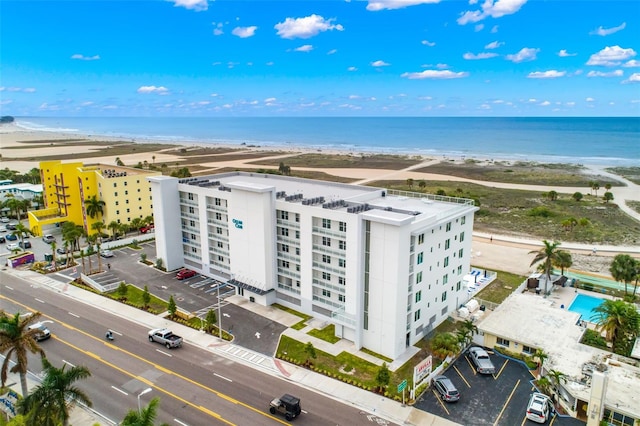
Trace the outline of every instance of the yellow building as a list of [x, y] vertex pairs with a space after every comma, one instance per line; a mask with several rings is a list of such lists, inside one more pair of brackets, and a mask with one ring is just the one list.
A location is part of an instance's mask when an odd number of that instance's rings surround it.
[[[92, 224], [99, 221], [107, 225], [114, 221], [118, 223], [129, 223], [136, 218], [143, 219], [153, 214], [152, 195], [148, 177], [161, 175], [161, 172], [101, 164], [85, 165], [81, 162], [63, 163], [58, 160], [39, 163], [43, 188], [44, 209], [29, 211], [29, 228], [37, 235], [43, 235], [53, 226], [68, 221], [81, 225], [89, 234], [93, 233]], [[104, 202], [103, 213], [92, 218], [88, 215], [85, 201], [93, 196]]]

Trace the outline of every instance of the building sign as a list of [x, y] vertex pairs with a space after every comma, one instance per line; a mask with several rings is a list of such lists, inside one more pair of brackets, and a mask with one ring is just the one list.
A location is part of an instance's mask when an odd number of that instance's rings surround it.
[[6, 413], [12, 418], [16, 416], [16, 407], [18, 396], [16, 392], [10, 389], [7, 394], [0, 395], [0, 409]]
[[242, 221], [238, 219], [232, 219], [233, 225], [234, 223], [235, 228], [239, 229], [243, 229], [243, 221]]
[[418, 365], [414, 367], [414, 383], [415, 385], [419, 384], [422, 380], [432, 372], [432, 357], [430, 354], [425, 360], [421, 361]]

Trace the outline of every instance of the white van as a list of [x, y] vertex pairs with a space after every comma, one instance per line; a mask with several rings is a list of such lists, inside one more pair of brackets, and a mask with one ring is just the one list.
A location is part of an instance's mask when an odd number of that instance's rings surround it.
[[33, 324], [28, 327], [29, 330], [37, 330], [35, 334], [34, 333], [34, 337], [36, 341], [40, 341], [45, 340], [51, 337], [51, 335], [50, 331], [43, 323], [39, 322], [34, 324]]

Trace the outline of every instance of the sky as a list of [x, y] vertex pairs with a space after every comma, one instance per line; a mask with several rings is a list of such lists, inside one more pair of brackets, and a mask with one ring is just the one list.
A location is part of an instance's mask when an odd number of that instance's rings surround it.
[[316, 0], [157, 0], [63, 1], [0, 0], [0, 114], [19, 116], [99, 117], [180, 116], [216, 117], [271, 116], [640, 116], [640, 2], [636, 0], [615, 1], [567, 0], [370, 0], [366, 1]]

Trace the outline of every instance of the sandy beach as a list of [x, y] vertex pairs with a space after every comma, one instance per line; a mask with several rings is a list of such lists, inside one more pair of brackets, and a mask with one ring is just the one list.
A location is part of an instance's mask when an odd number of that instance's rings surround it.
[[[0, 153], [2, 157], [2, 167], [24, 173], [39, 166], [39, 161], [34, 158], [63, 156], [69, 154], [80, 155], [81, 159], [63, 161], [81, 161], [87, 164], [95, 163], [116, 164], [116, 157], [129, 166], [153, 159], [156, 164], [171, 164], [185, 160], [188, 156], [181, 156], [174, 143], [167, 141], [144, 141], [81, 135], [68, 133], [25, 131], [12, 124], [0, 126]], [[416, 170], [444, 160], [424, 157], [419, 163], [400, 170], [369, 169], [363, 168], [331, 168], [330, 174], [352, 179], [358, 184], [381, 180], [439, 180], [472, 182], [497, 188], [514, 188], [544, 192], [554, 188], [558, 192], [573, 193], [585, 189], [569, 187], [555, 188], [536, 185], [476, 181], [454, 176], [420, 172]], [[491, 241], [475, 235], [472, 262], [477, 266], [525, 275], [533, 271], [529, 264], [532, 256], [529, 252], [539, 246], [534, 243], [513, 241], [497, 236]], [[217, 169], [231, 169], [256, 168], [256, 164], [247, 164], [258, 159], [285, 159], [302, 154], [320, 151], [291, 147], [283, 148], [241, 147], [234, 145], [215, 144], [215, 148], [227, 148], [237, 153], [248, 152], [265, 154], [255, 157], [225, 161], [215, 161], [216, 155], [208, 155], [198, 159], [199, 173], [215, 173]], [[590, 166], [593, 172], [623, 181], [625, 185], [611, 189], [622, 210], [640, 222], [640, 214], [619, 200], [631, 200], [640, 201], [640, 187], [606, 171], [604, 166]], [[582, 269], [598, 270], [608, 276], [607, 266], [611, 257], [617, 252], [614, 248], [600, 251], [602, 260], [596, 261], [586, 248], [573, 250], [577, 261], [583, 263]], [[166, 144], [166, 148], [122, 155], [108, 155], [110, 143], [116, 144], [124, 142]], [[210, 144], [182, 142], [178, 144], [188, 149], [196, 147], [213, 147]], [[335, 150], [321, 150], [324, 155], [346, 154]], [[310, 167], [296, 167], [296, 170], [318, 171]]]

